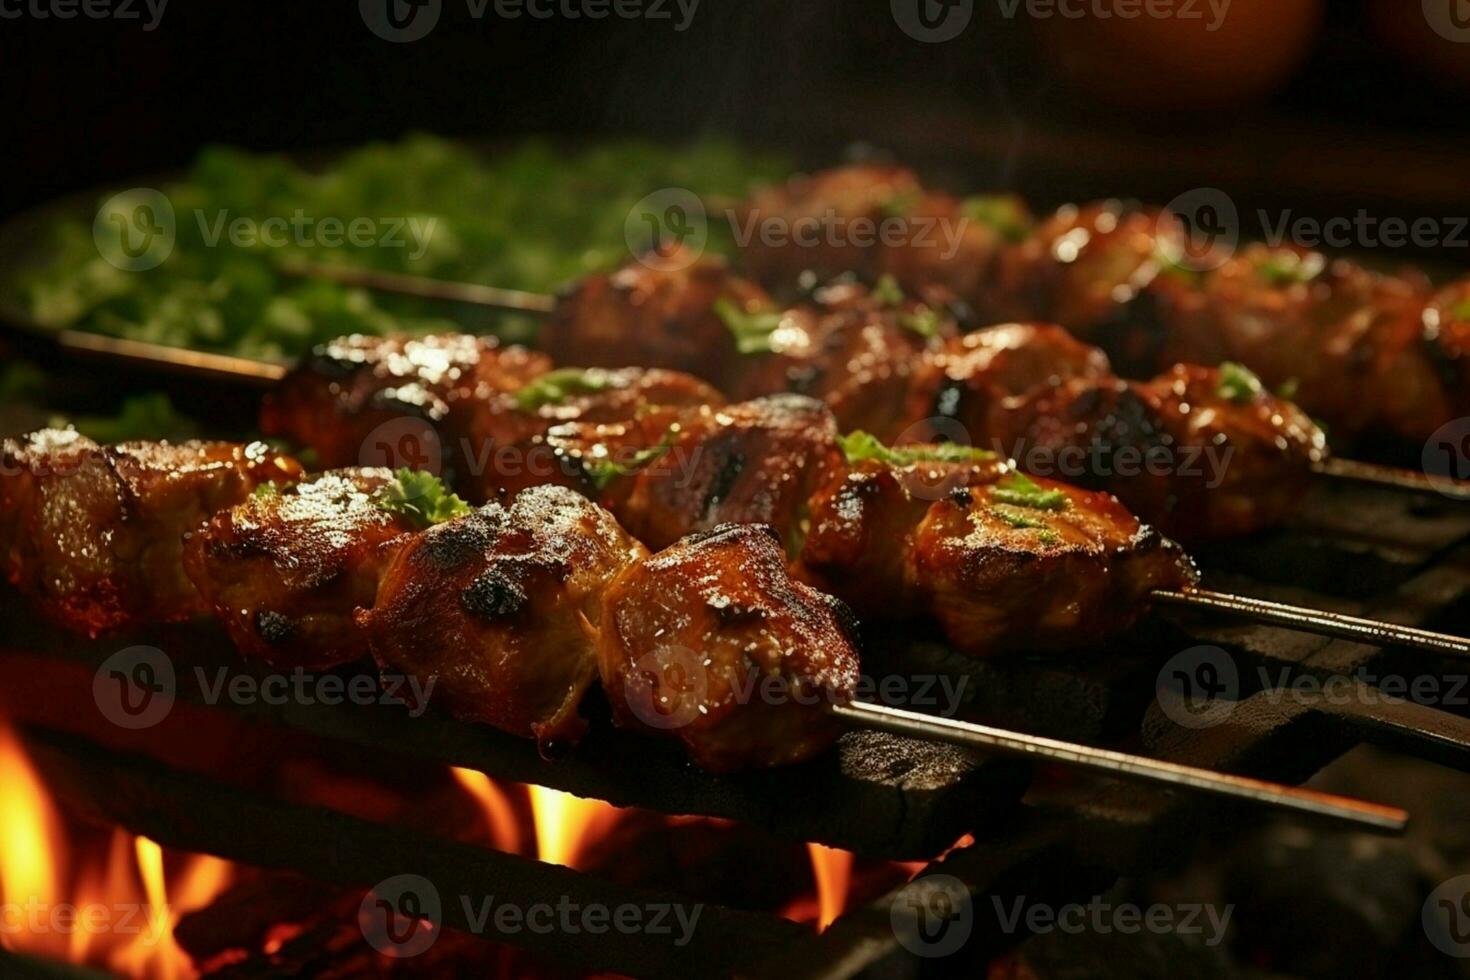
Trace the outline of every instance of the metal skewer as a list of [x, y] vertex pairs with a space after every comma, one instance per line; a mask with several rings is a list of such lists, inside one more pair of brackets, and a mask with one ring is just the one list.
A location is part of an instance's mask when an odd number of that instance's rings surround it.
[[557, 300], [551, 295], [463, 282], [450, 281], [341, 265], [292, 260], [278, 265], [278, 270], [287, 275], [328, 281], [341, 285], [421, 298], [454, 302], [511, 312], [543, 316], [553, 312]]
[[[505, 311], [546, 316], [555, 309], [556, 299], [550, 295], [337, 265], [295, 261], [281, 268], [290, 275], [328, 280], [343, 285], [425, 298], [447, 300]], [[1311, 467], [1314, 473], [1327, 478], [1419, 493], [1440, 493], [1452, 500], [1470, 502], [1470, 481], [1436, 480], [1421, 472], [1346, 459], [1330, 458]]]
[[1194, 588], [1180, 591], [1156, 590], [1150, 596], [1157, 603], [1231, 614], [1257, 622], [1282, 626], [1322, 635], [1341, 638], [1376, 646], [1396, 645], [1453, 657], [1470, 657], [1470, 640], [1456, 636], [1342, 614], [1232, 594]]
[[1382, 833], [1401, 834], [1407, 823], [1408, 813], [1401, 809], [1340, 796], [1103, 749], [871, 704], [857, 701], [846, 705], [830, 705], [828, 712], [857, 727], [880, 730], [899, 735], [1023, 757], [1046, 760], [1127, 779], [1190, 790], [1256, 803], [1345, 823]]
[[1401, 490], [1430, 494], [1441, 494], [1456, 501], [1470, 501], [1470, 481], [1455, 480], [1449, 477], [1436, 479], [1422, 472], [1347, 459], [1329, 458], [1314, 465], [1313, 472], [1329, 478]]

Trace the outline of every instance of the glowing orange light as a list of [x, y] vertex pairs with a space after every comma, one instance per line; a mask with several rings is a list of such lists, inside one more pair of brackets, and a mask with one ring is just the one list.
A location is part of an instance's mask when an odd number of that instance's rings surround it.
[[852, 876], [853, 854], [847, 851], [828, 847], [817, 843], [808, 843], [807, 847], [812, 865], [818, 900], [818, 928], [824, 930], [844, 912], [846, 906]]
[[519, 853], [521, 848], [521, 835], [518, 817], [509, 797], [485, 774], [477, 771], [453, 767], [451, 771], [457, 780], [481, 805], [485, 813], [493, 844], [499, 850], [511, 853]]
[[534, 819], [538, 859], [574, 868], [585, 855], [587, 845], [607, 833], [620, 818], [622, 811], [608, 803], [585, 799], [541, 786], [531, 785], [529, 791]]

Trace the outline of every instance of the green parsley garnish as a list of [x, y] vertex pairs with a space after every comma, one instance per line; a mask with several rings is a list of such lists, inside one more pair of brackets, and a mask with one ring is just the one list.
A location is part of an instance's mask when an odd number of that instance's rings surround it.
[[1019, 529], [1034, 529], [1040, 531], [1040, 539], [1046, 543], [1053, 543], [1058, 539], [1056, 533], [1046, 522], [1019, 512], [1010, 508], [1001, 506], [991, 506], [990, 511], [1010, 526]]
[[983, 461], [995, 458], [995, 453], [980, 448], [952, 443], [888, 447], [870, 433], [862, 430], [855, 431], [838, 437], [838, 443], [849, 465], [871, 460], [894, 466], [906, 466], [924, 462], [950, 462], [959, 463]]
[[772, 339], [782, 320], [780, 312], [763, 312], [747, 313], [727, 298], [721, 298], [714, 304], [714, 310], [734, 336], [738, 352], [742, 354], [767, 353], [772, 351]]
[[901, 304], [904, 300], [905, 296], [896, 279], [891, 274], [884, 274], [878, 279], [873, 288], [871, 295], [882, 304], [891, 307]]
[[880, 209], [885, 217], [896, 218], [906, 217], [912, 213], [919, 203], [919, 192], [915, 189], [909, 188], [904, 190], [896, 192], [883, 202]]
[[1058, 489], [1045, 490], [1024, 474], [1016, 473], [994, 487], [991, 492], [991, 498], [1005, 504], [1042, 510], [1060, 511], [1068, 508], [1070, 503], [1064, 492]]
[[574, 395], [595, 393], [608, 387], [610, 380], [607, 371], [595, 369], [564, 368], [551, 371], [538, 377], [515, 392], [514, 398], [519, 408], [528, 411], [533, 411], [547, 405], [560, 403]]
[[1263, 385], [1259, 378], [1245, 366], [1235, 362], [1225, 362], [1220, 365], [1217, 392], [1220, 396], [1238, 404], [1247, 404], [1257, 395], [1263, 391]]
[[266, 482], [255, 487], [251, 495], [254, 500], [264, 500], [281, 496], [281, 488], [277, 483], [271, 482]]
[[983, 195], [966, 198], [961, 203], [961, 211], [964, 217], [980, 222], [993, 230], [1006, 240], [1013, 243], [1023, 240], [1030, 231], [1031, 219], [1023, 204], [1015, 197], [1003, 195]]
[[1317, 270], [1312, 268], [1310, 264], [1294, 256], [1288, 258], [1278, 255], [1273, 255], [1260, 262], [1258, 269], [1259, 274], [1268, 284], [1278, 287], [1307, 282], [1315, 276]]
[[472, 507], [448, 489], [438, 477], [429, 472], [400, 468], [394, 472], [394, 480], [378, 490], [373, 501], [379, 508], [406, 518], [420, 530], [472, 512]]
[[632, 475], [645, 466], [667, 453], [673, 444], [676, 428], [671, 426], [657, 445], [634, 453], [627, 463], [621, 463], [611, 460], [589, 460], [584, 463], [586, 473], [596, 490], [604, 490], [616, 477]]
[[939, 314], [929, 306], [921, 306], [913, 314], [901, 314], [898, 319], [901, 324], [908, 329], [925, 338], [932, 338], [938, 334], [941, 321]]
[[1452, 313], [1456, 320], [1470, 320], [1470, 299], [1467, 299], [1452, 308]]
[[1274, 393], [1277, 397], [1288, 401], [1294, 399], [1299, 389], [1299, 380], [1293, 377], [1278, 386]]

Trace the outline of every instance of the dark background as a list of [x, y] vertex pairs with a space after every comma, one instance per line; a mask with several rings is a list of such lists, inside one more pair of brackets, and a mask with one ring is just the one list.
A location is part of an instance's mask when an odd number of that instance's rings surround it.
[[[1253, 93], [1231, 94], [1227, 82], [1144, 63], [1102, 38], [1101, 57], [1045, 42], [1046, 23], [1000, 16], [998, 0], [976, 0], [974, 20], [958, 40], [921, 44], [900, 32], [885, 0], [702, 0], [689, 31], [678, 34], [670, 22], [471, 19], [464, 0], [446, 0], [439, 26], [423, 41], [391, 45], [367, 30], [354, 0], [231, 3], [172, 0], [153, 33], [136, 20], [0, 19], [0, 73], [9, 173], [0, 183], [0, 213], [12, 212], [66, 192], [186, 165], [201, 144], [219, 141], [265, 150], [343, 145], [418, 129], [484, 139], [525, 132], [642, 134], [678, 138], [714, 131], [796, 151], [812, 163], [831, 159], [862, 138], [942, 171], [956, 184], [1015, 187], [1045, 201], [1108, 193], [1161, 198], [1206, 183], [1255, 199], [1337, 212], [1350, 199], [1408, 216], [1470, 206], [1470, 44], [1452, 44], [1426, 31], [1418, 0], [1329, 4], [1313, 37], [1282, 78]], [[1234, 69], [1248, 72], [1279, 33], [1271, 22], [1301, 0], [1234, 0], [1228, 17], [1254, 33]], [[4, 0], [11, 11], [36, 0]]]

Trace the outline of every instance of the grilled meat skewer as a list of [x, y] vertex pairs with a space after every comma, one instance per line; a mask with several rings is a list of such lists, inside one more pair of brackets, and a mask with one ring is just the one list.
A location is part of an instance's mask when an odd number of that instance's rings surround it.
[[177, 444], [135, 442], [103, 447], [71, 430], [51, 429], [0, 444], [0, 548], [7, 580], [37, 601], [50, 617], [77, 631], [94, 635], [133, 624], [182, 621], [204, 613], [208, 607], [184, 572], [181, 555], [184, 537], [221, 509], [243, 501], [259, 486], [296, 479], [302, 471], [298, 462], [259, 443], [186, 442]]
[[[537, 737], [546, 751], [581, 733], [575, 710], [596, 669], [611, 694], [618, 723], [676, 735], [699, 762], [715, 771], [798, 762], [827, 748], [843, 725], [870, 727], [1060, 761], [1118, 775], [1260, 802], [1389, 831], [1401, 830], [1408, 816], [1403, 811], [1117, 753], [853, 702], [858, 665], [850, 615], [841, 603], [789, 578], [785, 558], [770, 530], [750, 525], [721, 526], [650, 557], [610, 516], [565, 487], [529, 489], [509, 504], [470, 513], [434, 479], [404, 471], [397, 475], [399, 495], [377, 493], [378, 506], [436, 527], [400, 534], [370, 610], [358, 608], [353, 615], [380, 660], [428, 675], [420, 689], [429, 692], [443, 679], [452, 713]], [[322, 524], [334, 509], [350, 516], [343, 537], [372, 526], [358, 514], [358, 493], [378, 477], [374, 473], [323, 474], [304, 507], [315, 512], [300, 540], [308, 560], [320, 550]], [[383, 566], [367, 532], [368, 547], [343, 549], [336, 575], [357, 582]], [[81, 512], [70, 541], [105, 541], [114, 529], [96, 521], [118, 515]], [[462, 645], [454, 657], [416, 641], [427, 616]], [[358, 597], [353, 588], [331, 588], [314, 611], [340, 617]], [[181, 543], [246, 524], [249, 505], [237, 506], [236, 521], [182, 534]], [[55, 502], [85, 491], [85, 482], [66, 475], [49, 490]], [[68, 439], [31, 439], [33, 475], [49, 445], [62, 454]], [[36, 546], [28, 537], [57, 530], [30, 524], [11, 531], [10, 544]], [[278, 568], [291, 565], [287, 533], [276, 538], [272, 561]], [[178, 456], [182, 447], [133, 445], [138, 455]], [[524, 641], [529, 635], [547, 643], [555, 656], [533, 656]], [[208, 579], [220, 569], [195, 560], [189, 572]], [[790, 697], [774, 697], [766, 682], [774, 680]], [[302, 642], [336, 642], [318, 631]], [[199, 583], [203, 594], [218, 594], [207, 581]], [[313, 585], [297, 580], [291, 587], [310, 591]], [[445, 606], [457, 588], [458, 606]], [[264, 490], [254, 501], [282, 493]]]
[[[969, 305], [981, 321], [1042, 320], [1057, 322], [1084, 340], [1102, 345], [1131, 376], [1163, 371], [1180, 362], [1214, 366], [1231, 360], [1248, 366], [1271, 387], [1294, 386], [1301, 406], [1328, 424], [1335, 438], [1388, 434], [1418, 444], [1447, 421], [1470, 413], [1470, 309], [1463, 305], [1470, 279], [1434, 295], [1422, 274], [1385, 275], [1297, 246], [1248, 245], [1230, 256], [1198, 243], [1174, 214], [1110, 201], [1062, 208], [1037, 223], [1014, 198], [957, 199], [923, 189], [912, 172], [892, 166], [860, 165], [829, 170], [754, 193], [747, 213], [785, 220], [874, 221], [901, 216], [913, 228], [959, 215], [967, 218], [961, 247], [952, 251], [905, 241], [846, 250], [838, 257], [870, 282], [887, 272], [909, 290], [945, 289]], [[793, 284], [809, 269], [824, 275], [840, 273], [823, 249], [773, 247], [754, 235], [741, 261], [763, 283]]]
[[[1249, 533], [1279, 523], [1288, 515], [1327, 453], [1323, 432], [1294, 405], [1269, 393], [1249, 372], [1232, 365], [1219, 369], [1174, 367], [1148, 382], [1124, 381], [1112, 373], [1107, 356], [1046, 324], [1007, 324], [962, 335], [944, 308], [898, 291], [891, 284], [872, 290], [848, 281], [816, 290], [812, 302], [777, 312], [769, 299], [756, 301], [755, 312], [723, 308], [735, 336], [755, 342], [747, 353], [684, 367], [723, 373], [738, 398], [788, 391], [819, 397], [833, 410], [843, 431], [869, 430], [887, 441], [957, 441], [978, 443], [1020, 460], [1023, 468], [1112, 492], [1162, 532], [1186, 541]], [[612, 319], [627, 333], [619, 352], [664, 367], [671, 363], [657, 346], [639, 347], [638, 339], [653, 334], [662, 309], [640, 303], [641, 294], [660, 294], [659, 280], [694, 278], [707, 294], [754, 296], [756, 290], [715, 260], [702, 260], [669, 273], [636, 265], [605, 277], [589, 276], [548, 321], [546, 336], [554, 356], [573, 356]], [[580, 301], [584, 294], [599, 298], [594, 309]]]

